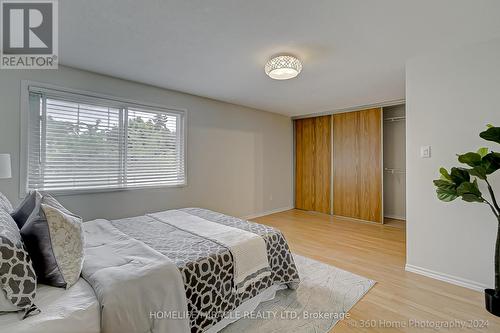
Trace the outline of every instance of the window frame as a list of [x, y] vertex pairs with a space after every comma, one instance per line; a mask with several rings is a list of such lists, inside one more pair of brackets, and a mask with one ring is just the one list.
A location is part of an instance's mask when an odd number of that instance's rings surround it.
[[99, 99], [108, 101], [110, 107], [127, 108], [142, 108], [153, 111], [178, 114], [180, 118], [182, 132], [180, 136], [184, 141], [183, 153], [184, 175], [184, 182], [179, 184], [169, 185], [134, 186], [130, 187], [86, 189], [71, 189], [51, 191], [46, 191], [55, 195], [71, 195], [91, 193], [114, 192], [155, 189], [176, 188], [188, 187], [188, 169], [187, 162], [188, 140], [188, 110], [175, 107], [166, 107], [162, 105], [142, 102], [140, 101], [103, 94], [95, 92], [68, 88], [55, 85], [27, 80], [21, 80], [20, 107], [20, 167], [19, 198], [23, 198], [28, 192], [28, 177], [29, 143], [29, 114], [30, 110], [29, 99], [30, 93], [34, 90], [49, 92], [54, 95], [67, 96], [71, 98], [76, 96], [79, 102], [92, 102], [92, 100]]

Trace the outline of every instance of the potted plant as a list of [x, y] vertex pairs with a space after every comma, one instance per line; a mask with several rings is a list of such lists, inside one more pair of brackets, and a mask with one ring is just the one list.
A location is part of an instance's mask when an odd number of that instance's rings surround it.
[[[440, 168], [441, 178], [433, 181], [436, 189], [438, 199], [447, 202], [460, 198], [465, 201], [485, 204], [491, 211], [497, 220], [497, 235], [494, 264], [495, 270], [495, 289], [485, 289], [485, 297], [486, 309], [491, 313], [500, 317], [500, 209], [488, 177], [500, 168], [500, 153], [491, 151], [487, 148], [481, 148], [476, 152], [469, 152], [458, 156], [458, 161], [468, 167], [452, 167], [449, 173], [445, 168]], [[480, 137], [488, 141], [495, 142], [500, 144], [500, 127], [488, 126], [487, 130], [480, 133]], [[483, 195], [478, 186], [478, 180], [484, 182], [489, 194], [488, 199]]]

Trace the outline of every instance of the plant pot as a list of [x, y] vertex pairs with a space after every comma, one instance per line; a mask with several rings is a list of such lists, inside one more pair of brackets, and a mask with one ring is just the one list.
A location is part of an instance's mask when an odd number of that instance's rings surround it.
[[496, 296], [495, 295], [495, 290], [493, 289], [485, 289], [485, 306], [487, 310], [487, 311], [496, 316], [500, 316], [500, 297]]

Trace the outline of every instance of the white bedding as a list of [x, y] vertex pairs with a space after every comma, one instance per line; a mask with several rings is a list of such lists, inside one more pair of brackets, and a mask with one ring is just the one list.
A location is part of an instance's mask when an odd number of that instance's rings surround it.
[[[92, 287], [101, 305], [101, 329], [103, 333], [122, 333], [126, 332], [135, 333], [190, 333], [186, 295], [181, 274], [175, 264], [170, 259], [139, 241], [126, 235], [115, 228], [107, 220], [99, 219], [84, 223], [84, 228], [86, 241], [85, 246], [85, 260], [82, 272], [82, 276]], [[175, 320], [153, 315], [159, 312], [177, 316]]]
[[92, 288], [84, 279], [80, 278], [78, 282], [68, 290], [44, 285], [38, 285], [36, 299], [36, 303], [42, 311], [40, 314], [20, 320], [20, 314], [16, 313], [4, 314], [0, 315], [0, 333], [7, 333], [100, 333], [100, 315], [99, 304]]
[[[91, 287], [84, 279], [80, 278], [78, 282], [68, 290], [44, 285], [38, 285], [37, 302], [45, 310], [40, 314], [21, 321], [18, 315], [13, 313], [0, 315], [0, 333], [100, 333], [100, 323], [99, 304]], [[274, 285], [253, 298], [249, 299], [229, 314], [226, 318], [208, 330], [206, 333], [216, 333], [228, 325], [240, 318], [242, 314], [252, 312], [260, 303], [274, 299], [277, 291], [287, 287], [284, 285]]]

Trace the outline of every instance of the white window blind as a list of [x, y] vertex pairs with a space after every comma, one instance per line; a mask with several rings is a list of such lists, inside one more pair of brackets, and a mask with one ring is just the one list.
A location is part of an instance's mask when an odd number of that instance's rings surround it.
[[182, 111], [153, 108], [107, 99], [30, 87], [29, 98], [29, 130], [28, 145], [27, 190], [35, 189], [56, 192], [64, 192], [119, 189], [156, 186], [173, 186], [184, 185], [186, 181], [185, 172], [184, 135], [185, 115]]

